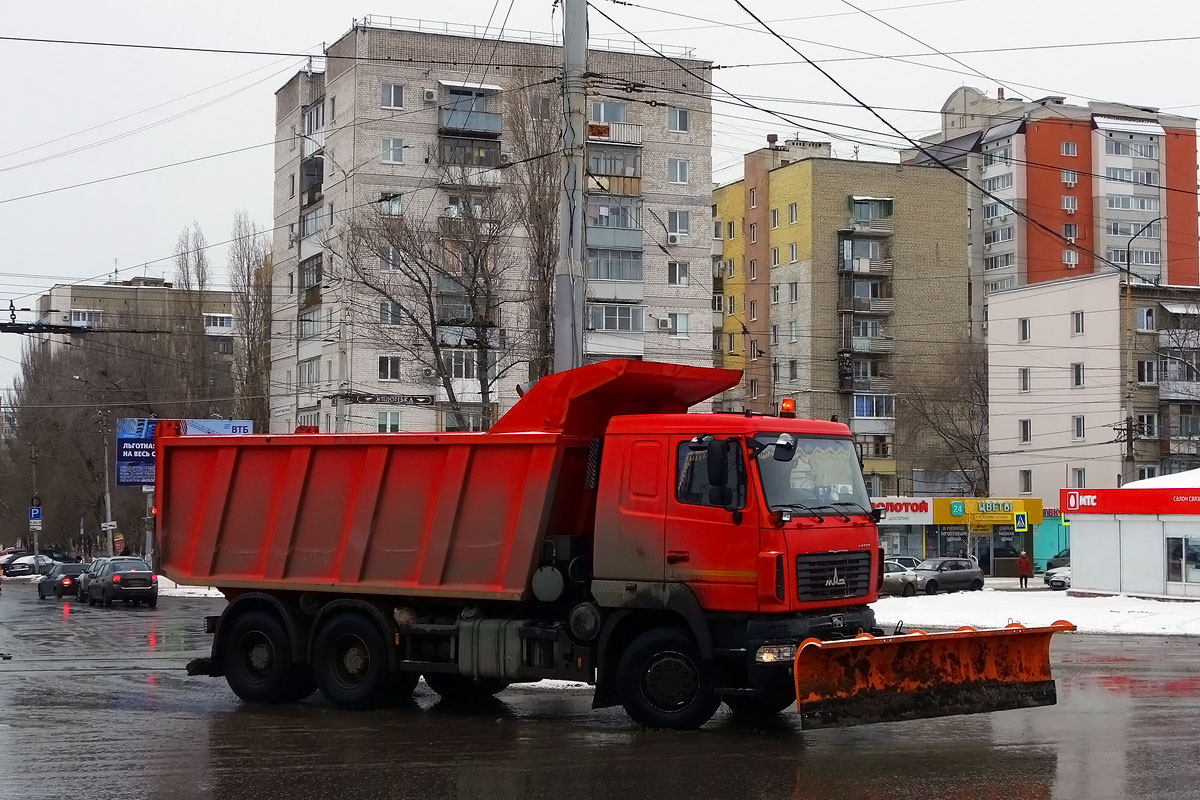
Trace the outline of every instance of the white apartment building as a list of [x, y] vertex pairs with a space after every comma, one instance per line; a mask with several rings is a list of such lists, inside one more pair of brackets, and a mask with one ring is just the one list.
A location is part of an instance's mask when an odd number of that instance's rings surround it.
[[[295, 75], [276, 94], [275, 202], [271, 432], [288, 432], [298, 425], [316, 425], [323, 431], [451, 430], [474, 426], [507, 410], [530, 371], [521, 363], [502, 363], [503, 376], [494, 381], [494, 408], [451, 414], [442, 383], [380, 335], [390, 318], [384, 303], [360, 281], [347, 280], [346, 253], [332, 245], [362, 213], [413, 215], [449, 223], [484, 193], [512, 190], [508, 166], [525, 157], [514, 143], [511, 98], [518, 92], [532, 93], [528, 107], [555, 125], [560, 103], [561, 48], [547, 35], [507, 31], [500, 40], [408, 28], [391, 18], [366, 17], [326, 50], [325, 61]], [[585, 350], [589, 362], [615, 356], [711, 365], [710, 297], [711, 105], [706, 86], [687, 71], [707, 76], [709, 65], [684, 52], [670, 52], [688, 71], [652, 55], [593, 49], [590, 55], [588, 174], [585, 227], [587, 295]], [[476, 353], [455, 343], [463, 327], [440, 315], [456, 300], [439, 296], [439, 340], [453, 351], [444, 356], [461, 405], [479, 402]], [[524, 302], [500, 307], [495, 322], [499, 341], [511, 341], [540, 324]], [[508, 246], [517, 263], [527, 264], [528, 232], [517, 227]], [[531, 290], [524, 266], [506, 279]], [[632, 94], [613, 87], [622, 81], [639, 85]], [[448, 165], [461, 169], [462, 178], [446, 180]], [[387, 259], [365, 255], [371, 259], [387, 270]]]

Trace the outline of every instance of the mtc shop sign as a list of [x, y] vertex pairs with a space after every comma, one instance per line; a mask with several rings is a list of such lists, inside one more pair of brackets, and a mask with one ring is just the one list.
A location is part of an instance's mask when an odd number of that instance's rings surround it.
[[1063, 514], [1160, 515], [1200, 514], [1200, 490], [1189, 488], [1119, 488], [1115, 489], [1060, 490], [1060, 504]]
[[[153, 485], [155, 481], [155, 458], [154, 427], [161, 420], [150, 418], [127, 418], [118, 420], [116, 428], [116, 481], [118, 485]], [[253, 432], [252, 422], [247, 420], [190, 419], [181, 421], [183, 435], [225, 435], [248, 434]]]
[[884, 497], [872, 498], [872, 506], [876, 509], [881, 509], [886, 513], [881, 524], [888, 525], [933, 525], [933, 497], [901, 497], [891, 496]]

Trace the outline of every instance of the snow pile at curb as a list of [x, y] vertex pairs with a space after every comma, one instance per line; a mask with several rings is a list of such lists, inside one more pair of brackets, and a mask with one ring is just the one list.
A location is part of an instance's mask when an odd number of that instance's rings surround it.
[[159, 579], [159, 594], [163, 596], [201, 598], [223, 598], [223, 594], [218, 589], [211, 587], [187, 586], [181, 586], [160, 574]]
[[1016, 622], [1031, 626], [1044, 626], [1061, 619], [1077, 625], [1080, 632], [1155, 635], [1200, 635], [1200, 603], [1161, 601], [1120, 596], [1106, 597], [1072, 597], [1063, 592], [1031, 591], [985, 591], [963, 592], [933, 596], [895, 597], [881, 598], [873, 607], [879, 625], [887, 631], [902, 619], [906, 628], [921, 627], [953, 628], [964, 625], [993, 628]]

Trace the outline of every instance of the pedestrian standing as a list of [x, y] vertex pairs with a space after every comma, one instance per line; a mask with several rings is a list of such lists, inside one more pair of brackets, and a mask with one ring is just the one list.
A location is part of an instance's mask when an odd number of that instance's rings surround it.
[[1028, 589], [1028, 580], [1033, 575], [1032, 563], [1026, 551], [1021, 551], [1017, 560], [1017, 566], [1020, 582], [1020, 588], [1024, 589]]

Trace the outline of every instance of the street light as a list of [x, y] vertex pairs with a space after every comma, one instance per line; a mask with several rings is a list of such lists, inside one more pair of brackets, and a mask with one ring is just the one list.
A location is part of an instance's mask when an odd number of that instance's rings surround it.
[[[1132, 278], [1132, 272], [1130, 256], [1131, 256], [1131, 249], [1133, 241], [1140, 236], [1153, 225], [1166, 219], [1166, 216], [1160, 216], [1144, 224], [1128, 239], [1125, 251], [1125, 266], [1130, 278]], [[1161, 276], [1161, 262], [1160, 264], [1160, 278]]]
[[[1133, 434], [1133, 412], [1132, 408], [1134, 389], [1137, 377], [1134, 373], [1134, 354], [1137, 338], [1134, 315], [1132, 286], [1135, 273], [1132, 269], [1131, 260], [1131, 250], [1133, 242], [1153, 225], [1167, 218], [1164, 214], [1143, 224], [1128, 240], [1125, 248], [1126, 320], [1130, 339], [1128, 347], [1126, 370], [1128, 377], [1126, 403], [1126, 429], [1129, 433], [1126, 445], [1126, 469], [1123, 470], [1121, 484], [1133, 476], [1136, 460], [1135, 436]], [[1161, 283], [1162, 265], [1160, 259], [1158, 283]]]

